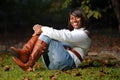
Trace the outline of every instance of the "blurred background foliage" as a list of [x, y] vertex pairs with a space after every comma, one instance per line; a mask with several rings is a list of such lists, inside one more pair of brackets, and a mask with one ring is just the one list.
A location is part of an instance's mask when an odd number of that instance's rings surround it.
[[0, 33], [2, 32], [11, 31], [16, 29], [31, 28], [35, 24], [47, 25], [52, 26], [59, 29], [60, 28], [67, 28], [64, 26], [67, 26], [69, 14], [69, 10], [72, 8], [78, 7], [82, 7], [85, 11], [89, 20], [90, 27], [89, 28], [93, 29], [93, 28], [97, 29], [102, 28], [112, 28], [116, 30], [118, 30], [118, 21], [115, 14], [114, 9], [112, 6], [111, 0], [0, 0]]

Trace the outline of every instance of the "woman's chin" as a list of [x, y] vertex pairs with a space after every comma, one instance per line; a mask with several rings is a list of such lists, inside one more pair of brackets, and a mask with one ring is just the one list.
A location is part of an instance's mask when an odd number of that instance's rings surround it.
[[78, 29], [79, 27], [78, 26], [74, 26], [74, 29]]

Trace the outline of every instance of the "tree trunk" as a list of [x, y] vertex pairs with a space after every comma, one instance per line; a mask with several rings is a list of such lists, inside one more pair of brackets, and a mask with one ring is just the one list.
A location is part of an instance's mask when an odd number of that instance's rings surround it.
[[118, 26], [119, 32], [120, 34], [120, 0], [111, 0], [115, 13], [118, 21]]

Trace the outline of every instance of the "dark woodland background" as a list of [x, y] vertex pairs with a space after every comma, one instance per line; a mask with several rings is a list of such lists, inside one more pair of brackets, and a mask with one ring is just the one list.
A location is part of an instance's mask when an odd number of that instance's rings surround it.
[[95, 51], [97, 52], [105, 50], [112, 51], [119, 53], [120, 49], [120, 27], [119, 29], [120, 21], [120, 17], [119, 0], [0, 0], [0, 44], [1, 48], [0, 49], [6, 51], [10, 46], [18, 44], [21, 45], [27, 40], [29, 39], [33, 32], [32, 28], [35, 24], [39, 24], [53, 27], [57, 29], [67, 28], [69, 14], [69, 10], [72, 8], [77, 7], [82, 7], [85, 11], [88, 17], [88, 25], [90, 25], [86, 28], [90, 31], [90, 36], [93, 42], [91, 47], [90, 51]]

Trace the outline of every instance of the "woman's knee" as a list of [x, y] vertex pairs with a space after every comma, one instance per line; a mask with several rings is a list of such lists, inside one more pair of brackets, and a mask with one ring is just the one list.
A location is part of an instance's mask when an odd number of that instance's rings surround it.
[[48, 37], [48, 36], [41, 34], [39, 37], [39, 39], [47, 43], [48, 45], [50, 42], [51, 38]]

